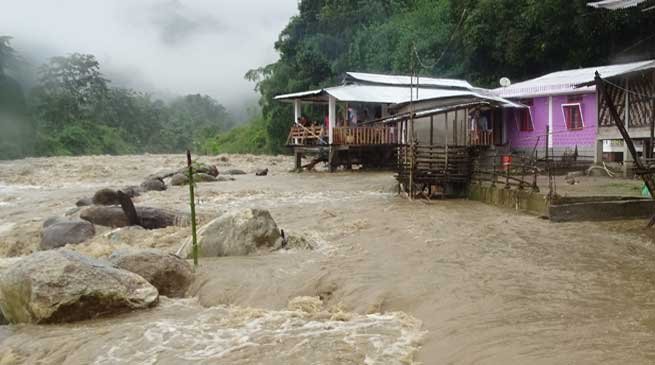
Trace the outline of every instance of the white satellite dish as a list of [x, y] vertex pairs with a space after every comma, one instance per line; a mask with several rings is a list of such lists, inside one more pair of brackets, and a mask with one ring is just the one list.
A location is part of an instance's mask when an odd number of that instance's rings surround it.
[[505, 77], [504, 77], [500, 79], [500, 85], [503, 87], [507, 87], [511, 85], [511, 82], [509, 78]]

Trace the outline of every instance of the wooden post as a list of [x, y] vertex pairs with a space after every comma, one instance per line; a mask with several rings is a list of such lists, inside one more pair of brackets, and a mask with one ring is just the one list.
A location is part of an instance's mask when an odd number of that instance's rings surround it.
[[433, 145], [434, 143], [433, 139], [434, 125], [434, 117], [432, 114], [430, 117], [430, 145]]
[[494, 151], [494, 155], [492, 157], [492, 177], [491, 186], [494, 187], [495, 187], [496, 183], [496, 163], [497, 153], [498, 152]]
[[136, 210], [129, 196], [127, 196], [123, 191], [119, 190], [117, 192], [117, 196], [122, 209], [128, 221], [128, 226], [141, 226], [141, 221], [137, 214]]
[[192, 165], [191, 154], [189, 150], [186, 150], [189, 179], [190, 207], [191, 213], [192, 242], [192, 253], [194, 264], [194, 268], [197, 268], [198, 264], [198, 248], [197, 239], [196, 220], [195, 203], [194, 190], [193, 169]]
[[457, 118], [457, 110], [455, 110], [455, 117], [453, 121], [453, 141], [452, 145], [458, 145], [457, 140], [458, 133]]
[[302, 152], [298, 151], [300, 150], [295, 150], [295, 168], [297, 172], [301, 172], [302, 171], [302, 167], [301, 163], [302, 159]]
[[444, 134], [445, 146], [444, 171], [444, 175], [448, 176], [448, 145], [449, 131], [449, 127], [448, 116], [449, 114], [446, 110], [445, 117], [445, 136]]
[[334, 142], [334, 130], [336, 122], [336, 98], [330, 94], [329, 99], [328, 112], [329, 124], [329, 128], [328, 133], [329, 137], [328, 141], [331, 146]]

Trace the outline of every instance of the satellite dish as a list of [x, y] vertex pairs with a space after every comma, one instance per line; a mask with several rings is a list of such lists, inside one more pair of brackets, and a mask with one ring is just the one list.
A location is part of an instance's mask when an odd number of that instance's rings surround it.
[[509, 78], [505, 77], [504, 77], [500, 79], [500, 85], [503, 87], [507, 87], [511, 85], [511, 82]]

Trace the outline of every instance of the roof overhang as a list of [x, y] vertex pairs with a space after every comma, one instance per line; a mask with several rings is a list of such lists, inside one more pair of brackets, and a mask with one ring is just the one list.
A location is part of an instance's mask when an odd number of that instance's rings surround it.
[[[620, 78], [637, 74], [655, 69], [655, 61], [650, 61], [640, 66], [615, 72], [607, 72], [605, 73], [601, 71], [598, 72], [601, 77], [605, 79], [609, 79]], [[594, 79], [581, 83], [576, 84], [574, 87], [577, 88], [583, 88], [588, 87], [595, 86], [595, 76]]]
[[394, 75], [375, 74], [358, 72], [346, 72], [344, 80], [344, 83], [352, 83], [369, 84], [387, 86], [403, 86], [408, 87], [412, 86], [416, 87], [417, 85], [422, 88], [457, 89], [470, 89], [474, 87], [465, 80], [441, 78], [436, 78], [416, 76]]
[[646, 2], [648, 0], [604, 0], [600, 1], [591, 2], [587, 3], [588, 6], [596, 8], [603, 8], [613, 10], [624, 9], [637, 6], [642, 3]]

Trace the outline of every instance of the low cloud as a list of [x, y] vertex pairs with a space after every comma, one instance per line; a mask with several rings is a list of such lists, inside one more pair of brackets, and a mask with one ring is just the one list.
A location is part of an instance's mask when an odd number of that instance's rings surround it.
[[0, 33], [14, 36], [13, 46], [36, 65], [53, 56], [76, 52], [95, 54], [99, 60], [105, 74], [114, 80], [114, 84], [166, 95], [197, 93], [209, 94], [225, 105], [242, 106], [247, 99], [254, 99], [253, 85], [242, 79], [247, 70], [276, 61], [273, 45], [280, 32], [297, 11], [297, 0], [139, 0], [123, 1], [77, 0], [46, 1], [32, 0], [11, 1], [0, 0]]

